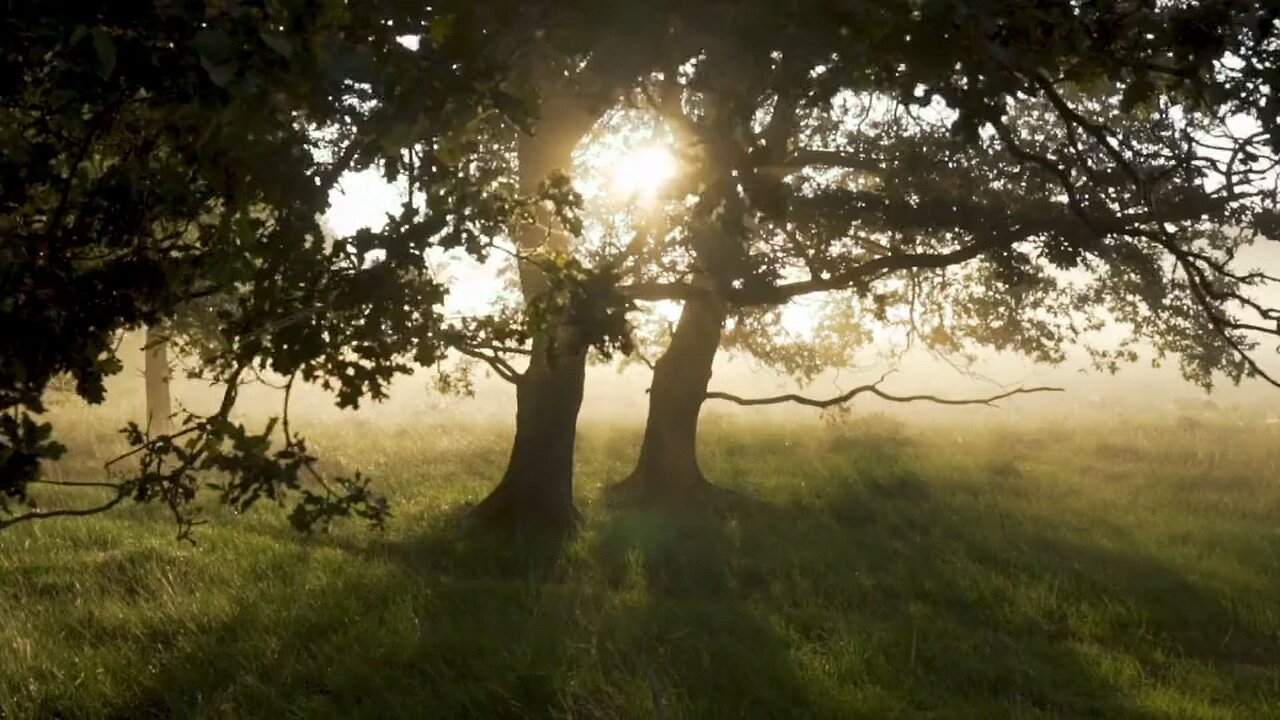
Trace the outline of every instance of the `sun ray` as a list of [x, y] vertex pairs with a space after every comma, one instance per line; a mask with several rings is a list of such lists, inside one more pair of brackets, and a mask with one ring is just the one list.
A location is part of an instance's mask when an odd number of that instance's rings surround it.
[[662, 145], [650, 144], [635, 149], [620, 156], [613, 168], [611, 175], [611, 190], [615, 195], [645, 205], [652, 204], [664, 186], [672, 180], [677, 173], [677, 163], [670, 149]]

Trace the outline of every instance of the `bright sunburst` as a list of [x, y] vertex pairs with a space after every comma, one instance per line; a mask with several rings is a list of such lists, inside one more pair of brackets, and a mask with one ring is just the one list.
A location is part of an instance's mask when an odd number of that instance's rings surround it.
[[617, 160], [612, 170], [611, 189], [617, 195], [644, 204], [651, 204], [664, 185], [677, 174], [677, 163], [671, 151], [662, 145], [650, 144], [622, 154]]

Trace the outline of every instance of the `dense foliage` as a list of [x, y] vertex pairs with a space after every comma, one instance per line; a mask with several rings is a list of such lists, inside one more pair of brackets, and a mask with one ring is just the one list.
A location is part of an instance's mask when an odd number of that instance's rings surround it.
[[[1186, 377], [1208, 387], [1219, 372], [1232, 380], [1270, 376], [1255, 354], [1280, 317], [1262, 298], [1276, 278], [1241, 267], [1239, 252], [1276, 234], [1276, 60], [1280, 46], [1275, 11], [1249, 3], [1120, 7], [1109, 3], [929, 3], [874, 6], [851, 4], [813, 14], [765, 9], [735, 16], [733, 31], [751, 42], [706, 45], [687, 65], [676, 55], [643, 98], [669, 121], [692, 152], [689, 185], [704, 192], [720, 181], [715, 240], [697, 240], [686, 200], [677, 193], [671, 233], [659, 235], [651, 256], [687, 258], [683, 264], [649, 262], [641, 271], [643, 281], [677, 283], [692, 272], [707, 274], [740, 317], [728, 340], [804, 376], [847, 358], [851, 309], [873, 325], [903, 327], [902, 338], [957, 353], [976, 343], [1053, 362], [1109, 324], [1132, 331], [1117, 344], [1090, 348], [1103, 368], [1134, 358], [1140, 340], [1179, 361]], [[803, 353], [779, 344], [776, 309], [803, 295], [839, 292], [828, 327], [845, 327], [821, 349]], [[689, 287], [672, 287], [670, 296], [688, 295]]]
[[[705, 334], [702, 356], [658, 365], [695, 380], [674, 385], [695, 419], [720, 337], [800, 376], [846, 361], [870, 324], [902, 326], [908, 339], [951, 353], [982, 344], [1052, 362], [1107, 323], [1127, 328], [1132, 339], [1092, 350], [1103, 368], [1133, 359], [1138, 339], [1179, 360], [1187, 377], [1208, 387], [1215, 377], [1274, 379], [1257, 352], [1280, 333], [1280, 313], [1258, 293], [1280, 279], [1239, 266], [1239, 253], [1275, 231], [1280, 124], [1278, 11], [1269, 4], [1235, 0], [1213, 3], [1003, 0], [890, 2], [447, 2], [418, 7], [388, 2], [190, 0], [75, 9], [17, 3], [0, 22], [0, 180], [0, 513], [0, 524], [104, 509], [127, 499], [164, 501], [185, 529], [201, 477], [216, 476], [221, 499], [239, 508], [300, 489], [294, 522], [302, 528], [347, 513], [379, 520], [387, 509], [359, 477], [324, 481], [283, 409], [280, 422], [256, 431], [230, 419], [240, 385], [264, 372], [326, 387], [344, 407], [384, 395], [389, 380], [455, 352], [486, 362], [523, 393], [516, 429], [541, 426], [512, 457], [529, 459], [506, 520], [526, 510], [547, 469], [536, 461], [553, 443], [571, 457], [582, 379], [571, 371], [589, 345], [610, 353], [633, 349], [627, 319], [639, 300], [680, 300]], [[49, 382], [68, 374], [85, 399], [100, 401], [120, 331], [179, 318], [210, 331], [198, 372], [226, 388], [220, 408], [155, 438], [136, 425], [126, 429], [139, 470], [103, 484], [105, 504], [82, 510], [25, 510], [43, 461], [63, 452], [41, 415]], [[583, 233], [576, 192], [561, 172], [574, 145], [619, 99], [658, 114], [670, 125], [687, 166], [662, 213], [608, 252], [585, 252], [564, 237]], [[438, 312], [447, 290], [425, 260], [432, 251], [453, 250], [479, 257], [500, 246], [518, 256], [526, 296], [523, 313], [449, 320]], [[408, 191], [409, 202], [380, 230], [328, 238], [318, 221], [341, 175], [375, 165]], [[822, 351], [783, 347], [775, 332], [777, 311], [814, 293], [835, 297]], [[557, 457], [557, 502], [571, 506], [571, 458]], [[510, 356], [529, 356], [529, 370], [518, 372]]]
[[[5, 331], [0, 338], [0, 497], [6, 514], [30, 500], [29, 486], [40, 482], [39, 461], [62, 453], [49, 424], [39, 422], [44, 391], [57, 376], [70, 374], [82, 398], [101, 401], [104, 377], [120, 368], [113, 346], [120, 331], [203, 310], [220, 351], [205, 355], [202, 374], [226, 387], [222, 406], [209, 417], [188, 416], [173, 435], [152, 438], [136, 425], [126, 429], [142, 467], [110, 487], [108, 506], [127, 498], [165, 501], [183, 523], [201, 471], [224, 470], [223, 499], [240, 507], [302, 485], [311, 462], [302, 439], [291, 436], [269, 451], [272, 428], [256, 432], [228, 418], [241, 383], [260, 370], [323, 384], [345, 405], [380, 396], [391, 376], [437, 360], [451, 347], [486, 341], [484, 328], [446, 326], [437, 310], [446, 290], [421, 261], [427, 248], [439, 245], [477, 250], [509, 219], [519, 201], [512, 193], [480, 192], [466, 162], [478, 127], [499, 109], [519, 121], [523, 103], [502, 89], [499, 56], [482, 53], [463, 6], [409, 10], [379, 3], [297, 2], [276, 3], [126, 3], [92, 7], [18, 3], [1, 19], [0, 133], [5, 150], [0, 166], [0, 294]], [[326, 238], [319, 223], [339, 176], [377, 162], [390, 177], [403, 177], [419, 198], [378, 232], [365, 230], [346, 238]], [[295, 521], [304, 526], [329, 514], [354, 512], [376, 518], [384, 509], [356, 478], [319, 488], [305, 488]], [[54, 513], [31, 511], [0, 520], [1, 525]]]

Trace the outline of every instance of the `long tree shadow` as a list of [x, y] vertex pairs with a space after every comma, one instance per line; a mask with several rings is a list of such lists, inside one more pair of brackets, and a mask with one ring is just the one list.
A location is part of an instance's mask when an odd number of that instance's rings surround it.
[[797, 668], [789, 646], [767, 613], [754, 606], [738, 582], [742, 563], [739, 519], [767, 507], [759, 501], [723, 494], [713, 502], [697, 502], [679, 511], [652, 507], [615, 509], [596, 531], [591, 552], [603, 581], [626, 600], [603, 628], [612, 641], [630, 649], [622, 663], [631, 672], [648, 674], [657, 717], [720, 718], [767, 717], [803, 718], [836, 717], [836, 708], [810, 685]]
[[567, 650], [576, 640], [576, 617], [587, 591], [562, 581], [562, 548], [545, 542], [506, 547], [459, 532], [453, 518], [439, 518], [410, 541], [378, 540], [359, 544], [326, 538], [302, 541], [295, 537], [283, 543], [276, 532], [246, 533], [266, 553], [236, 577], [243, 585], [234, 591], [224, 612], [192, 619], [202, 625], [196, 634], [158, 627], [151, 641], [155, 670], [101, 712], [111, 718], [248, 717], [420, 718], [425, 717], [537, 718], [564, 715]]
[[[625, 508], [607, 516], [596, 536], [595, 560], [615, 588], [634, 588], [637, 599], [614, 633], [644, 632], [644, 658], [660, 673], [686, 717], [1079, 717], [1144, 718], [1280, 711], [1280, 636], [1180, 570], [1142, 552], [1124, 528], [1097, 526], [1087, 537], [1045, 518], [1006, 513], [998, 503], [976, 503], [966, 489], [931, 483], [912, 469], [909, 442], [884, 437], [843, 448], [863, 460], [847, 478], [831, 478], [780, 504], [744, 502], [712, 507], [696, 504], [675, 513]], [[991, 468], [992, 486], [1016, 495], [1017, 469], [1005, 462]]]
[[[1003, 513], [941, 492], [901, 467], [880, 476], [834, 484], [828, 497], [744, 518], [739, 556], [758, 560], [742, 565], [778, 614], [778, 621], [795, 629], [798, 645], [829, 643], [833, 637], [860, 644], [867, 660], [848, 663], [850, 673], [869, 673], [877, 686], [915, 713], [966, 714], [971, 711], [1077, 717], [1165, 717], [1179, 705], [1214, 704], [1229, 709], [1245, 698], [1261, 708], [1280, 681], [1280, 638], [1240, 615], [1209, 590], [1164, 563], [1139, 553], [1118, 529], [1097, 528], [1097, 537], [1082, 539], [1055, 525]], [[844, 607], [847, 616], [833, 627], [829, 617], [811, 626], [803, 613], [790, 610], [808, 594], [822, 596], [824, 605]], [[800, 581], [790, 588], [766, 587], [779, 571], [758, 566], [781, 548], [802, 548], [788, 559]], [[1149, 680], [1180, 671], [1182, 676], [1161, 688], [1164, 698], [1142, 698]], [[1188, 697], [1176, 697], [1179, 684], [1188, 684]]]
[[[1280, 693], [1280, 643], [1275, 632], [1205, 582], [1141, 552], [1120, 527], [1098, 525], [1086, 536], [1052, 519], [1009, 511], [915, 470], [908, 443], [880, 439], [838, 449], [859, 462], [805, 470], [829, 475], [769, 503], [726, 496], [717, 504], [695, 504], [679, 512], [591, 506], [583, 537], [575, 543], [496, 542], [458, 532], [457, 517], [437, 515], [406, 539], [298, 541], [290, 536], [228, 529], [238, 567], [219, 576], [231, 586], [211, 589], [200, 572], [167, 590], [180, 595], [211, 594], [195, 616], [147, 624], [82, 623], [85, 642], [105, 646], [146, 647], [153, 661], [97, 714], [112, 717], [289, 717], [682, 718], [1083, 717], [1130, 718], [1209, 715], [1265, 716], [1269, 693]], [[154, 603], [164, 589], [122, 555], [120, 602]], [[1016, 485], [1016, 469], [992, 467], [997, 486]], [[39, 710], [49, 717], [64, 709], [55, 697]]]

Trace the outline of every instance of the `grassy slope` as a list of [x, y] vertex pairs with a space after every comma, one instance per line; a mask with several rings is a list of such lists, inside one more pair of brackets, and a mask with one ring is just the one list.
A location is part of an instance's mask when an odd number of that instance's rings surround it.
[[[720, 509], [670, 517], [610, 507], [598, 494], [603, 484], [624, 474], [637, 440], [631, 429], [588, 428], [581, 443], [580, 494], [589, 525], [568, 548], [497, 548], [456, 536], [456, 512], [498, 476], [506, 443], [499, 432], [332, 427], [313, 434], [325, 457], [369, 470], [396, 501], [397, 517], [384, 535], [349, 526], [313, 540], [295, 539], [275, 512], [221, 518], [198, 532], [199, 547], [178, 545], [158, 508], [131, 508], [104, 518], [46, 523], [0, 534], [0, 717], [514, 717], [653, 718], [657, 701], [671, 718], [1101, 717], [1280, 718], [1280, 432], [1257, 429], [1127, 425], [994, 430], [906, 429], [866, 421], [831, 429], [769, 429], [710, 423], [704, 456], [709, 475], [747, 495]], [[86, 423], [81, 445], [108, 453], [109, 430]]]

